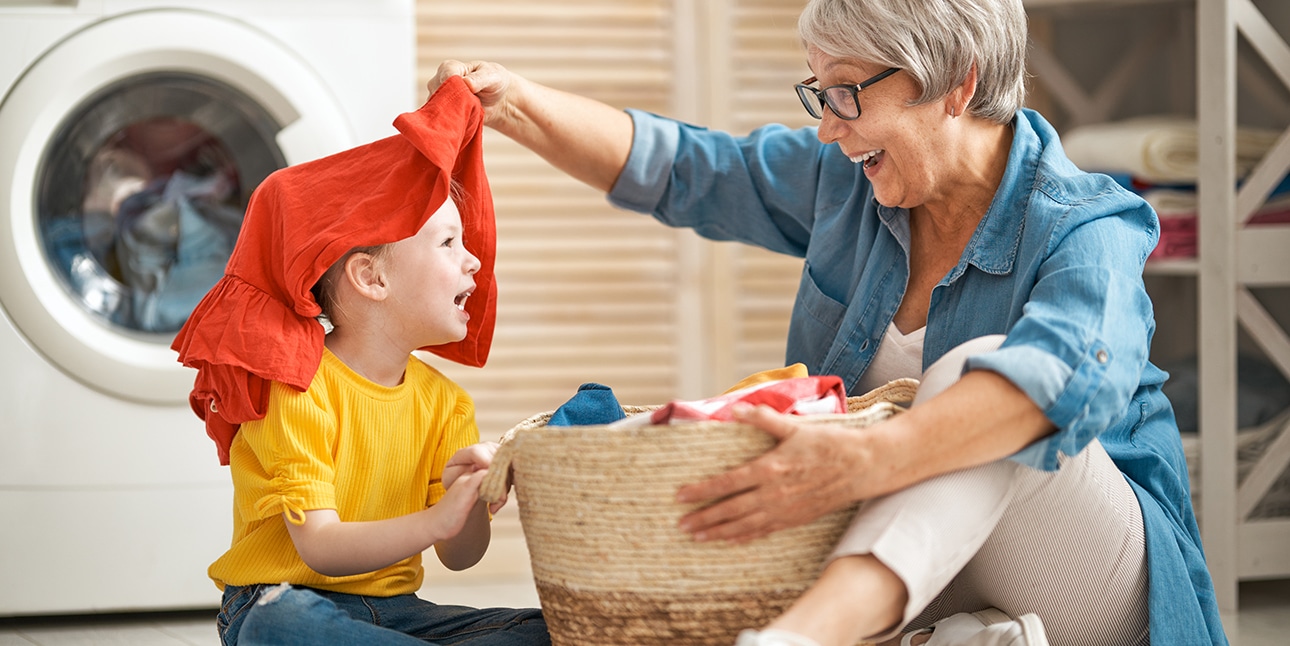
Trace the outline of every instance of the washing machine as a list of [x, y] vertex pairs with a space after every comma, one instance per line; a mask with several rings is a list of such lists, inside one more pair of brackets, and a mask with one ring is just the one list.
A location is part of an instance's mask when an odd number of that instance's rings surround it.
[[0, 617], [217, 607], [220, 596], [205, 571], [231, 542], [230, 477], [186, 400], [195, 374], [178, 364], [169, 343], [196, 303], [222, 273], [252, 190], [271, 171], [393, 134], [393, 117], [420, 104], [415, 75], [415, 29], [413, 0], [29, 0], [0, 1]]

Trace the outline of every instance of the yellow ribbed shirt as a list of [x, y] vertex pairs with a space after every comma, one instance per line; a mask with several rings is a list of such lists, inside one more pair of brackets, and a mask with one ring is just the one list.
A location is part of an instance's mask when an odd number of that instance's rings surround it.
[[210, 566], [208, 573], [218, 586], [284, 582], [352, 594], [387, 596], [417, 592], [424, 576], [420, 553], [372, 573], [332, 578], [313, 571], [301, 560], [287, 531], [283, 513], [302, 519], [303, 510], [335, 509], [343, 522], [381, 520], [416, 512], [436, 503], [445, 493], [440, 479], [446, 461], [458, 450], [479, 440], [472, 399], [461, 387], [411, 354], [402, 384], [395, 387], [377, 385], [351, 370], [327, 349], [306, 393], [273, 382], [266, 417], [242, 424], [230, 448], [230, 471], [234, 485], [233, 536], [231, 548]]

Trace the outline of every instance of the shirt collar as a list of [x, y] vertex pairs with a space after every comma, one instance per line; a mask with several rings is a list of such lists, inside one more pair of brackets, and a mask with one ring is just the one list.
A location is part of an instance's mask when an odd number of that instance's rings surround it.
[[[1007, 274], [1012, 271], [1020, 244], [1032, 189], [1035, 184], [1040, 156], [1049, 139], [1056, 139], [1056, 132], [1034, 110], [1024, 109], [1017, 113], [1010, 125], [1015, 131], [1007, 165], [998, 190], [967, 246], [962, 259], [947, 279], [952, 281], [962, 274], [968, 264], [992, 274]], [[909, 209], [883, 206], [875, 201], [878, 215], [908, 253], [909, 235]]]

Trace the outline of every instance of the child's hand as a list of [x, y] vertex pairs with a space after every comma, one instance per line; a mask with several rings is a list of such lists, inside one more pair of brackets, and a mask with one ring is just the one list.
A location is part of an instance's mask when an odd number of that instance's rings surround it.
[[[452, 456], [445, 467], [442, 477], [443, 483], [447, 486], [462, 474], [489, 467], [499, 447], [498, 442], [483, 442], [463, 448]], [[512, 485], [511, 480], [512, 474], [508, 472], [506, 487], [501, 499], [489, 504], [489, 514], [495, 514], [503, 508], [507, 501], [509, 492]]]
[[465, 474], [486, 469], [490, 466], [499, 445], [495, 442], [481, 442], [460, 449], [448, 460], [441, 477], [444, 488], [451, 488], [456, 479]]
[[461, 532], [478, 500], [479, 487], [488, 470], [484, 469], [463, 474], [448, 488], [443, 498], [431, 508], [439, 525], [439, 533], [445, 539], [454, 537]]

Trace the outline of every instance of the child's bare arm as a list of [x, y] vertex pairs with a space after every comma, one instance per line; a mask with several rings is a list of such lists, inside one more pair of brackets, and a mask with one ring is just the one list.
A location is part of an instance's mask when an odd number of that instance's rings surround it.
[[[462, 530], [456, 535], [435, 544], [436, 554], [443, 565], [451, 570], [457, 571], [466, 569], [474, 565], [482, 558], [488, 547], [491, 539], [489, 512], [496, 512], [505, 501], [489, 507], [482, 502], [476, 504]], [[460, 449], [449, 460], [442, 475], [444, 485], [451, 490], [463, 474], [480, 472], [490, 466], [498, 447], [496, 442], [482, 442]]]
[[491, 537], [491, 526], [486, 504], [480, 500], [472, 510], [462, 530], [454, 536], [435, 543], [435, 551], [441, 563], [450, 570], [459, 571], [473, 566], [482, 558], [490, 543]]
[[[321, 509], [305, 511], [305, 523], [299, 526], [287, 521], [288, 531], [301, 558], [311, 569], [328, 576], [344, 576], [369, 572], [391, 565], [462, 533], [464, 527], [475, 524], [472, 520], [484, 506], [478, 500], [478, 487], [486, 471], [481, 470], [460, 475], [437, 505], [418, 512], [380, 521], [342, 522], [334, 509]], [[487, 525], [487, 513], [483, 523]]]

